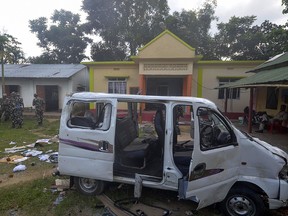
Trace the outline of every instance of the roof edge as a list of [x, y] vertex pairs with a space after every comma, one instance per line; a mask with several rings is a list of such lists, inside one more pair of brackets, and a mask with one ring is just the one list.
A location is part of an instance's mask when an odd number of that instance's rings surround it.
[[161, 33], [145, 45], [142, 47], [138, 49], [138, 51], [142, 51], [144, 49], [149, 46], [163, 36], [163, 35], [168, 34], [174, 38], [185, 46], [189, 49], [193, 51], [195, 51], [195, 48], [194, 48], [181, 39], [177, 36], [167, 29]]
[[198, 61], [197, 64], [205, 65], [205, 64], [209, 65], [214, 64], [244, 64], [242, 63], [249, 64], [260, 64], [264, 62], [264, 60], [256, 60], [252, 61], [250, 60], [230, 61], [214, 60], [209, 61], [208, 59], [208, 61], [202, 60], [203, 61]]
[[96, 62], [92, 61], [94, 62], [81, 62], [81, 64], [88, 65], [103, 65], [112, 64], [116, 65], [114, 64], [131, 65], [136, 63], [133, 61], [102, 61]]

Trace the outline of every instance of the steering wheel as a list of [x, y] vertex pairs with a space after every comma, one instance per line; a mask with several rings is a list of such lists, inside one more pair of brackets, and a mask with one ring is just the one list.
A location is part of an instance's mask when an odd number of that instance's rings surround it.
[[201, 128], [200, 135], [200, 141], [201, 145], [205, 147], [206, 148], [211, 147], [213, 143], [213, 139], [214, 135], [213, 126], [209, 125], [206, 125], [206, 124]]

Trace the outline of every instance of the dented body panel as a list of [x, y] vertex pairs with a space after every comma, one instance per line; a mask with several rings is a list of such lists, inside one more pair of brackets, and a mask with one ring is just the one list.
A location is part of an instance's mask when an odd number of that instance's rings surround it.
[[[86, 92], [73, 94], [65, 98], [61, 119], [59, 151], [59, 170], [61, 174], [84, 178], [96, 179], [108, 182], [117, 182], [135, 184], [135, 174], [140, 184], [147, 187], [178, 191], [180, 199], [189, 199], [198, 203], [198, 209], [223, 201], [232, 189], [239, 186], [252, 188], [259, 196], [264, 197], [270, 209], [275, 209], [286, 205], [288, 198], [288, 179], [287, 166], [288, 156], [284, 151], [238, 130], [232, 123], [223, 116], [214, 103], [204, 99], [189, 97], [180, 97], [133, 95], [124, 95]], [[155, 112], [149, 123], [144, 123], [145, 112], [150, 113]], [[156, 122], [159, 116], [162, 124]], [[161, 124], [163, 131], [159, 130]], [[143, 127], [148, 127], [145, 132]]]

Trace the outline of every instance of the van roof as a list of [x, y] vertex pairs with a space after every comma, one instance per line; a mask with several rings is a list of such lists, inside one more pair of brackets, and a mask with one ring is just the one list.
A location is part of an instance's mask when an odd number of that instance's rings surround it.
[[204, 103], [203, 104], [211, 106], [215, 108], [217, 108], [215, 104], [211, 101], [207, 99], [194, 97], [180, 96], [163, 96], [143, 95], [123, 94], [113, 94], [105, 93], [85, 92], [79, 92], [77, 93], [73, 93], [70, 97], [70, 99], [83, 100], [105, 99], [109, 99], [108, 98], [112, 99], [137, 101], [158, 102], [163, 102], [163, 103], [168, 101], [181, 102]]

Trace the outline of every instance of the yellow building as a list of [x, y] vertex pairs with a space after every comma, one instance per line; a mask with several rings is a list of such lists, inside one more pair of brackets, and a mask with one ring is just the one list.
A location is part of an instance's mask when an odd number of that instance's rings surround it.
[[[95, 92], [153, 95], [184, 96], [190, 96], [201, 97], [209, 99], [216, 103], [223, 112], [225, 100], [224, 93], [225, 89], [214, 89], [220, 85], [235, 81], [250, 75], [245, 73], [264, 61], [201, 61], [201, 56], [195, 55], [195, 49], [169, 31], [166, 30], [159, 35], [143, 47], [139, 49], [137, 56], [132, 56], [130, 61], [89, 62], [82, 63], [89, 68], [90, 78], [90, 91]], [[227, 112], [230, 117], [236, 117], [243, 113], [243, 109], [248, 105], [249, 97], [249, 91], [244, 90], [232, 89], [229, 93], [229, 99], [227, 102]]]

